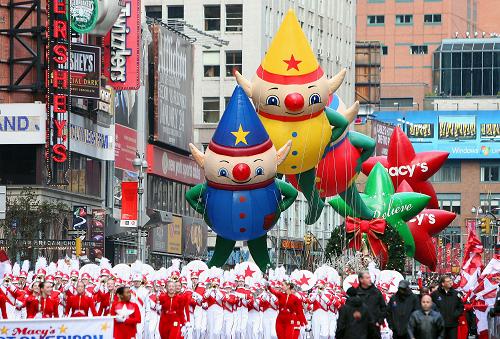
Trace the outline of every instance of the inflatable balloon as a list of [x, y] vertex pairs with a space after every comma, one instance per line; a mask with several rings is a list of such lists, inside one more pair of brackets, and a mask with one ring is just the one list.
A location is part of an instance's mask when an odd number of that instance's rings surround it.
[[204, 169], [207, 182], [194, 187], [186, 193], [186, 199], [197, 212], [203, 215], [207, 223], [217, 235], [215, 250], [209, 266], [221, 267], [225, 263], [232, 251], [237, 240], [247, 241], [251, 255], [261, 270], [265, 271], [271, 263], [267, 249], [267, 233], [277, 221], [281, 213], [295, 201], [298, 193], [290, 184], [275, 178], [278, 165], [285, 161], [291, 146], [291, 141], [287, 142], [277, 151], [257, 115], [251, 103], [241, 87], [237, 86], [205, 153], [201, 152], [191, 143], [190, 148], [195, 161]]
[[439, 208], [435, 191], [432, 185], [428, 180], [431, 176], [437, 172], [449, 156], [449, 152], [433, 151], [416, 153], [410, 141], [403, 131], [398, 126], [394, 131], [391, 137], [387, 156], [379, 156], [368, 159], [362, 166], [362, 170], [364, 174], [368, 175], [374, 166], [379, 162], [386, 168], [392, 179], [394, 187], [398, 187], [404, 179], [413, 188], [413, 191], [428, 195], [430, 198], [427, 208]]
[[[305, 220], [306, 224], [312, 224], [318, 219], [325, 204], [315, 186], [316, 166], [324, 155], [326, 149], [331, 142], [337, 140], [346, 130], [348, 123], [344, 116], [326, 106], [329, 101], [329, 97], [342, 83], [346, 73], [345, 69], [329, 80], [321, 68], [293, 11], [289, 10], [251, 82], [235, 71], [237, 81], [253, 101], [261, 120], [270, 136], [273, 143], [277, 148], [283, 147], [290, 139], [294, 140], [289, 157], [278, 166], [278, 173], [288, 175], [297, 175], [298, 185], [308, 201], [309, 209]], [[346, 114], [359, 111], [359, 103], [356, 102]]]
[[[431, 238], [442, 231], [455, 219], [456, 215], [455, 213], [443, 210], [435, 209], [424, 209], [416, 216], [410, 219], [407, 223], [409, 227], [416, 244], [415, 259], [424, 265], [428, 266], [433, 271], [435, 271], [437, 263], [436, 248]], [[397, 192], [413, 192], [412, 188], [404, 180], [398, 188]]]
[[[408, 226], [405, 221], [410, 219], [419, 213], [427, 204], [429, 200], [428, 196], [421, 194], [412, 192], [396, 193], [389, 175], [385, 169], [381, 164], [376, 164], [370, 173], [367, 180], [364, 194], [360, 194], [361, 198], [370, 209], [374, 211], [374, 219], [367, 223], [359, 222], [360, 231], [380, 231], [380, 227], [379, 223], [385, 221], [390, 226], [396, 229], [403, 240], [406, 254], [413, 257], [415, 252], [415, 243]], [[349, 206], [339, 195], [328, 202], [338, 213], [345, 217], [360, 218], [356, 211]]]

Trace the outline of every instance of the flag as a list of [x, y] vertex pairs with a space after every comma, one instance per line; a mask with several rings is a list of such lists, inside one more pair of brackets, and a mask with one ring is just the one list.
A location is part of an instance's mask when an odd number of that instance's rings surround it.
[[468, 292], [474, 289], [477, 285], [480, 274], [483, 268], [482, 259], [483, 247], [476, 233], [476, 224], [471, 222], [467, 224], [468, 234], [468, 238], [464, 250], [464, 256], [462, 264], [461, 277], [459, 287], [463, 292]]

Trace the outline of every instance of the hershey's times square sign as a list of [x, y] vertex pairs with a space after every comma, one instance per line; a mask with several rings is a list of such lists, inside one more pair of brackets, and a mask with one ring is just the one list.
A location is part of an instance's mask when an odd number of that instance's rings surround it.
[[47, 182], [50, 185], [63, 185], [68, 184], [67, 175], [69, 168], [69, 140], [68, 136], [69, 114], [71, 107], [70, 70], [60, 69], [67, 62], [70, 54], [71, 46], [71, 29], [67, 14], [67, 0], [47, 0], [47, 57], [46, 85], [47, 89], [46, 106], [47, 112], [46, 135], [46, 152], [45, 157], [48, 175]]

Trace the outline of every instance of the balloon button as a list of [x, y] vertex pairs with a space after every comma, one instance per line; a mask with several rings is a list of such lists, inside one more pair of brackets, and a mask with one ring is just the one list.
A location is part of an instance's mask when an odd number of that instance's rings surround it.
[[293, 151], [292, 154], [293, 155], [295, 156], [298, 155], [298, 151]]
[[296, 132], [292, 132], [291, 136], [292, 134], [292, 137], [297, 137], [298, 133]]
[[241, 229], [240, 227], [240, 233], [242, 233], [246, 232], [246, 228], [242, 227]]
[[292, 165], [291, 167], [292, 169], [296, 169], [298, 167], [296, 165]]
[[246, 218], [246, 214], [244, 213], [240, 213], [239, 215], [240, 219], [242, 219]]
[[245, 202], [246, 200], [247, 199], [243, 196], [240, 196], [239, 199], [240, 202]]

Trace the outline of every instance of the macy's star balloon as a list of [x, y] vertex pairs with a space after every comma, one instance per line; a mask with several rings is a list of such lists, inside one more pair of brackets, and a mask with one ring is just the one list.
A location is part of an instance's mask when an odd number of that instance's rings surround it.
[[[388, 225], [395, 228], [403, 240], [406, 254], [413, 257], [415, 252], [415, 242], [408, 226], [404, 221], [410, 219], [419, 213], [428, 203], [429, 197], [419, 193], [410, 192], [396, 193], [390, 177], [384, 167], [380, 163], [375, 165], [368, 177], [366, 182], [365, 193], [360, 194], [361, 198], [368, 207], [374, 211], [373, 219], [384, 219]], [[338, 213], [345, 217], [348, 216], [356, 218], [361, 218], [339, 195], [328, 202]]]
[[267, 233], [277, 221], [281, 213], [295, 201], [298, 193], [290, 184], [275, 178], [278, 165], [284, 161], [291, 147], [291, 142], [287, 142], [277, 151], [257, 115], [250, 101], [242, 89], [237, 86], [212, 138], [205, 153], [198, 150], [194, 145], [190, 144], [190, 149], [195, 160], [204, 170], [207, 182], [194, 187], [186, 193], [186, 199], [197, 212], [203, 215], [207, 223], [217, 235], [215, 250], [209, 265], [219, 267], [225, 264], [233, 249], [236, 241], [243, 240], [247, 242], [252, 257], [263, 272], [271, 265], [267, 247]]
[[[329, 144], [339, 138], [346, 130], [348, 123], [344, 116], [326, 106], [329, 101], [329, 96], [337, 90], [342, 83], [346, 73], [345, 69], [331, 79], [327, 78], [317, 60], [293, 10], [289, 10], [251, 82], [235, 71], [237, 81], [253, 101], [260, 118], [271, 138], [274, 145], [280, 149], [290, 138], [293, 142], [290, 154], [278, 167], [278, 173], [286, 175], [296, 175], [299, 187], [308, 201], [309, 208], [305, 221], [306, 225], [314, 223], [321, 214], [324, 204], [315, 185], [317, 165], [323, 157]], [[359, 103], [356, 103], [346, 111], [359, 111]]]
[[391, 177], [395, 187], [399, 186], [403, 180], [407, 181], [414, 191], [427, 195], [431, 198], [427, 207], [432, 208], [439, 208], [435, 191], [432, 185], [428, 180], [431, 176], [437, 172], [449, 156], [449, 152], [435, 151], [415, 153], [413, 146], [408, 138], [402, 130], [398, 127], [394, 131], [391, 137], [387, 156], [382, 156], [372, 157], [362, 164], [362, 170], [364, 174], [368, 175], [374, 166], [380, 162], [388, 171]]
[[[424, 209], [417, 215], [409, 220], [407, 223], [409, 227], [416, 244], [415, 259], [424, 265], [428, 266], [433, 271], [437, 270], [436, 269], [437, 262], [436, 249], [431, 237], [436, 235], [442, 231], [455, 219], [456, 215], [455, 213], [443, 210], [435, 209]], [[396, 191], [399, 192], [414, 192], [406, 181], [403, 181]]]

